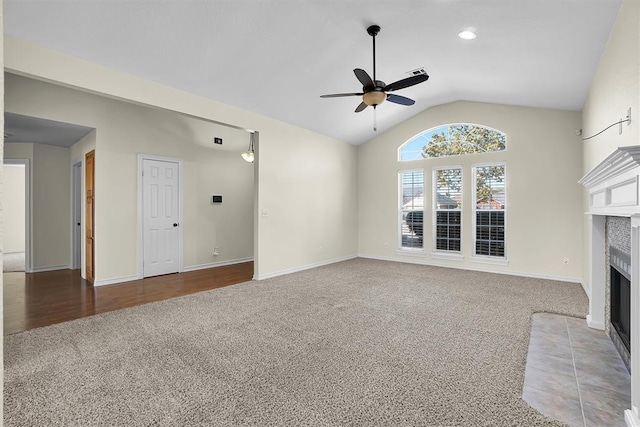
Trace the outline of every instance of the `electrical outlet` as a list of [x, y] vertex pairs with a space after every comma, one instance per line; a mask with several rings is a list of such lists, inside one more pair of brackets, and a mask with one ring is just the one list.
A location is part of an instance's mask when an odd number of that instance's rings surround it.
[[219, 248], [217, 247], [214, 248], [213, 256], [218, 256], [219, 254]]
[[321, 245], [319, 248], [320, 253], [323, 253], [323, 248]]

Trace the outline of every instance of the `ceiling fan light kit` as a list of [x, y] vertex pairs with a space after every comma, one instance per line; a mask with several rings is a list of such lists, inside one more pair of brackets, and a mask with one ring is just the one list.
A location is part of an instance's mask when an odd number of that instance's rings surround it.
[[[358, 96], [362, 96], [362, 101], [355, 110], [356, 114], [370, 106], [375, 108], [386, 100], [396, 104], [408, 106], [415, 104], [415, 101], [409, 98], [398, 95], [387, 93], [397, 90], [406, 88], [426, 81], [429, 77], [426, 73], [414, 75], [397, 81], [387, 85], [382, 81], [376, 79], [376, 58], [375, 39], [381, 28], [377, 25], [372, 25], [367, 28], [367, 33], [372, 37], [373, 45], [373, 79], [365, 70], [358, 68], [354, 69], [354, 73], [356, 77], [362, 85], [362, 92], [321, 95], [321, 98], [330, 98], [339, 97]], [[374, 124], [374, 131], [376, 129]]]
[[363, 101], [366, 105], [371, 106], [376, 106], [380, 104], [386, 100], [386, 95], [384, 92], [378, 91], [371, 91], [373, 92], [368, 92], [363, 94]]

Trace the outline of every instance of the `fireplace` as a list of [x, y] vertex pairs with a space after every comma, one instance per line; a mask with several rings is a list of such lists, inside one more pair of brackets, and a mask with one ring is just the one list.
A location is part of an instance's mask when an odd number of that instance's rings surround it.
[[[631, 388], [631, 408], [625, 411], [625, 421], [628, 426], [640, 427], [640, 350], [636, 351], [640, 337], [640, 268], [640, 145], [625, 147], [619, 147], [578, 181], [588, 189], [588, 226], [590, 230], [586, 243], [588, 252], [588, 273], [585, 290], [589, 298], [589, 313], [586, 320], [590, 327], [608, 331], [614, 342], [618, 339], [621, 348], [627, 349], [630, 344], [636, 346], [630, 356]], [[613, 222], [622, 223], [623, 217], [626, 222], [625, 231], [629, 243], [624, 245], [612, 243], [610, 226]], [[603, 255], [612, 249], [620, 250], [622, 254], [618, 253]], [[621, 304], [622, 300], [630, 300], [630, 304]]]
[[613, 247], [609, 247], [610, 278], [610, 335], [613, 342], [626, 366], [630, 371], [631, 313], [631, 255]]

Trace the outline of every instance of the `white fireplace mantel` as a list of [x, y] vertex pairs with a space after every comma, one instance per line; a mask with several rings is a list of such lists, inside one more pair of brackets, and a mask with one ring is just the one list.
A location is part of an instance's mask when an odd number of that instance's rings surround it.
[[591, 229], [589, 245], [590, 260], [589, 279], [590, 287], [588, 325], [593, 328], [605, 329], [605, 303], [606, 270], [605, 250], [606, 252], [605, 220], [606, 216], [622, 216], [631, 218], [631, 409], [625, 410], [625, 420], [628, 426], [640, 426], [640, 350], [638, 346], [640, 342], [640, 273], [640, 211], [640, 146], [619, 147], [578, 182], [589, 190], [589, 210]]
[[638, 178], [640, 171], [640, 146], [619, 147], [578, 182], [589, 189], [589, 213], [594, 215], [627, 216], [640, 213], [639, 183]]

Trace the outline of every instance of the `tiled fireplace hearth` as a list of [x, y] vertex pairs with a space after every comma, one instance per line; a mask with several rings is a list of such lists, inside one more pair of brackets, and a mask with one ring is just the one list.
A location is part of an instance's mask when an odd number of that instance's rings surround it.
[[[579, 181], [589, 190], [589, 215], [591, 227], [591, 237], [589, 243], [590, 264], [589, 279], [590, 287], [588, 325], [592, 328], [606, 330], [613, 336], [616, 331], [610, 330], [612, 320], [620, 322], [616, 317], [621, 317], [624, 324], [624, 317], [630, 317], [630, 332], [631, 408], [625, 411], [625, 420], [628, 426], [640, 426], [640, 350], [638, 346], [640, 340], [640, 146], [620, 147]], [[629, 292], [630, 288], [630, 315], [617, 313], [611, 313], [611, 298], [621, 298], [616, 292]], [[623, 291], [611, 291], [612, 277], [614, 281], [622, 281]], [[620, 230], [629, 230], [629, 235], [621, 237], [629, 242], [614, 242], [620, 237], [609, 234], [620, 234]], [[628, 285], [624, 283], [624, 275], [628, 276]]]

